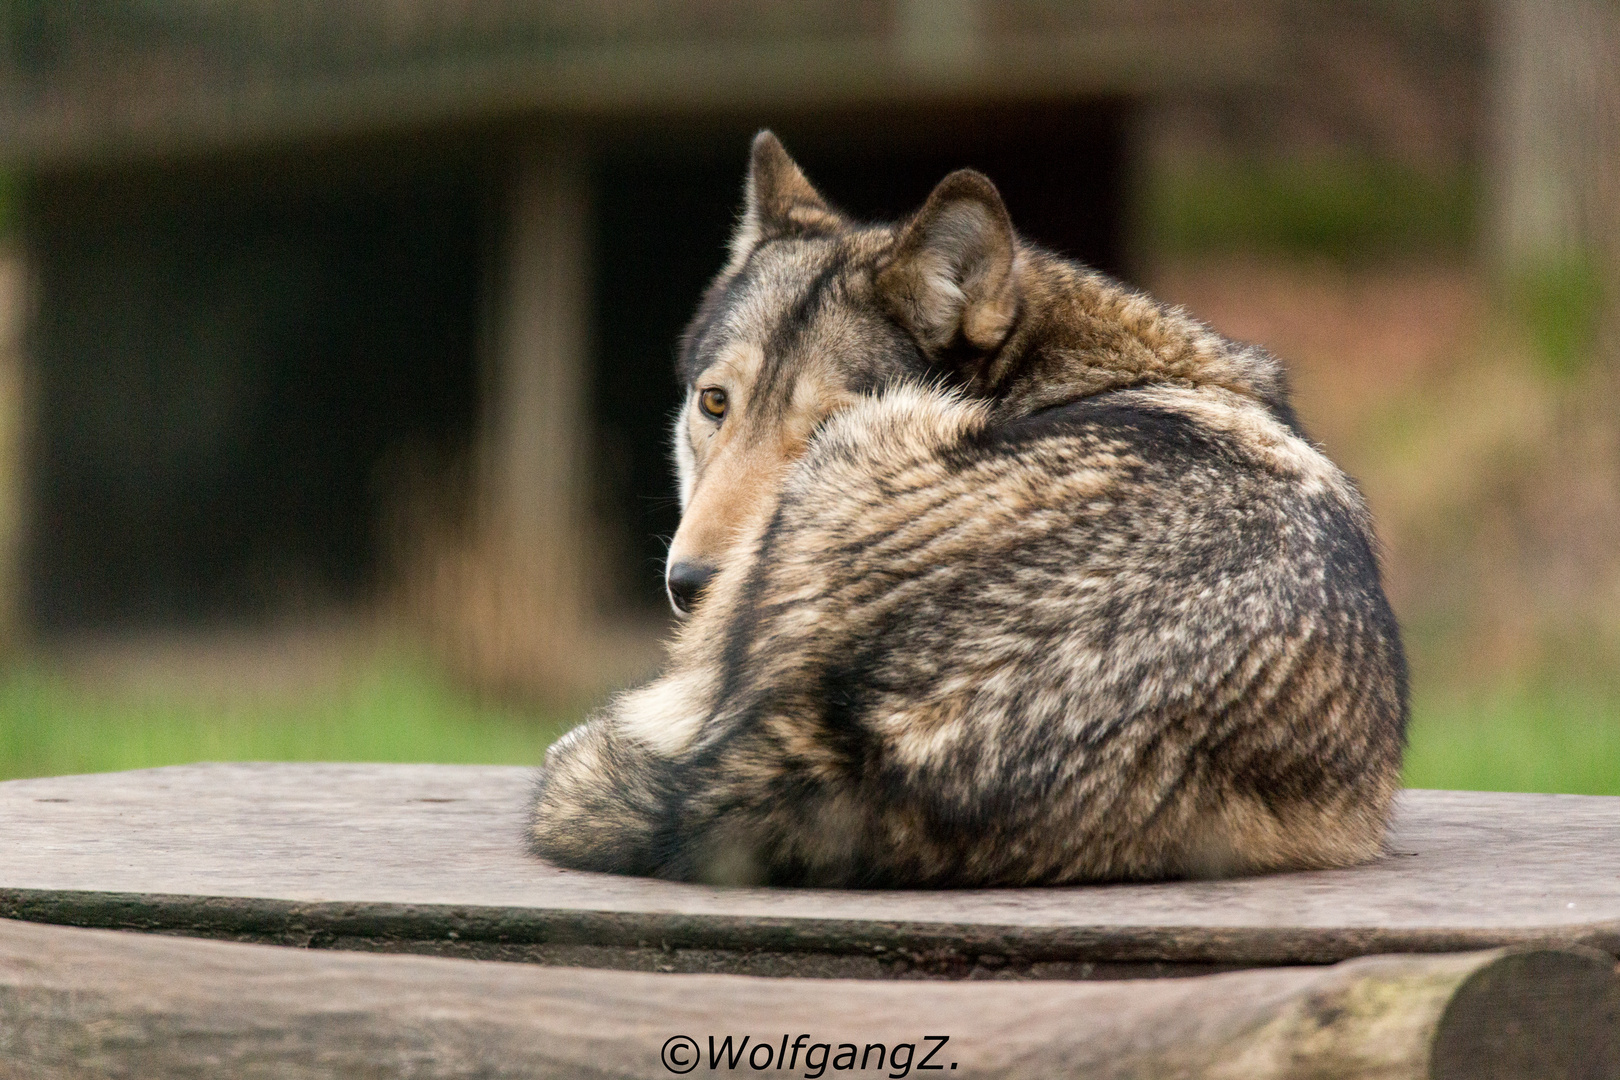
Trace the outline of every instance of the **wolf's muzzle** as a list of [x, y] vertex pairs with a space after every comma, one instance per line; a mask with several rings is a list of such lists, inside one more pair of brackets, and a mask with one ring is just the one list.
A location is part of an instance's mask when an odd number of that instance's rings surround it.
[[671, 564], [666, 573], [666, 585], [671, 604], [680, 615], [690, 614], [697, 602], [700, 593], [714, 576], [716, 571], [714, 567], [704, 564], [684, 561]]

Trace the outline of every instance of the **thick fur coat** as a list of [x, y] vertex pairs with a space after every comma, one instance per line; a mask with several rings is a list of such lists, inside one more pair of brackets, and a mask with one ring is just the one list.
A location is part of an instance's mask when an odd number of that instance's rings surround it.
[[685, 341], [679, 371], [689, 393], [674, 434], [684, 513], [668, 569], [676, 607], [689, 610], [661, 679], [621, 697], [552, 747], [539, 780], [529, 834], [534, 852], [563, 866], [688, 880], [858, 887], [1009, 885], [1216, 875], [1353, 864], [1377, 855], [1398, 781], [1406, 715], [1406, 668], [1366, 509], [1353, 485], [1298, 428], [1278, 361], [1260, 349], [1227, 341], [1187, 315], [1019, 239], [993, 186], [978, 173], [952, 173], [913, 218], [894, 226], [857, 224], [831, 209], [768, 132], [757, 138], [732, 257], [705, 297]]

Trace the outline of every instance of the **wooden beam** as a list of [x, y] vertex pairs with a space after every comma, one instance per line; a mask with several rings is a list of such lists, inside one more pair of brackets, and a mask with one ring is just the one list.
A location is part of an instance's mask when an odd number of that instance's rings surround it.
[[512, 146], [499, 199], [500, 225], [488, 273], [491, 285], [483, 362], [485, 385], [477, 522], [464, 547], [447, 553], [437, 571], [429, 574], [428, 615], [436, 636], [454, 664], [481, 685], [568, 701], [597, 691], [601, 682], [594, 643], [596, 593], [589, 556], [593, 531], [587, 489], [591, 212], [588, 165], [582, 148], [560, 139], [532, 138]]
[[360, 950], [384, 950], [646, 970], [909, 978], [1101, 978], [1336, 961], [1374, 953], [1467, 951], [1505, 945], [1590, 945], [1620, 956], [1620, 798], [1415, 791], [1402, 796], [1384, 858], [1362, 867], [1231, 880], [1065, 888], [892, 892], [718, 888], [559, 870], [525, 854], [522, 834], [531, 770], [471, 766], [262, 764], [196, 766], [0, 783], [0, 915], [43, 921]]
[[1497, 261], [1509, 274], [1541, 269], [1584, 257], [1620, 258], [1620, 10], [1605, 0], [1495, 0], [1491, 9], [1494, 51], [1491, 150], [1493, 155], [1491, 240]]
[[0, 167], [25, 171], [67, 169], [253, 147], [518, 118], [580, 120], [679, 113], [735, 116], [879, 105], [901, 107], [964, 101], [1005, 102], [1206, 90], [1273, 80], [1286, 41], [1276, 24], [1224, 12], [1218, 19], [1194, 18], [1161, 26], [1136, 22], [989, 38], [967, 58], [952, 50], [925, 52], [938, 43], [821, 31], [816, 36], [715, 40], [698, 33], [674, 41], [647, 37], [492, 50], [482, 56], [429, 47], [396, 62], [333, 71], [233, 72], [235, 79], [200, 76], [190, 83], [153, 82], [138, 63], [131, 72], [99, 70], [94, 81], [63, 73], [52, 95], [33, 95], [0, 86]]
[[[834, 1075], [842, 1043], [868, 1056], [862, 1075], [925, 1076], [923, 1057], [944, 1076], [1053, 1077], [1368, 1078], [1536, 1078], [1615, 1076], [1619, 984], [1609, 958], [1573, 951], [1487, 952], [1438, 957], [1372, 957], [1327, 968], [1292, 968], [1150, 982], [898, 984], [584, 971], [425, 958], [359, 956], [0, 922], [0, 1074], [57, 1077], [159, 1076], [169, 1078], [271, 1075], [310, 1077], [630, 1077], [770, 1071], [786, 1076]], [[730, 1036], [737, 1066], [710, 1068], [710, 1041], [722, 1056]]]
[[577, 539], [583, 507], [589, 349], [590, 199], [587, 164], [582, 149], [560, 140], [530, 140], [513, 148], [503, 213], [504, 225], [495, 275], [499, 309], [494, 313], [489, 413], [488, 516], [515, 551], [536, 558], [538, 572], [557, 579], [546, 583], [557, 591], [578, 588]]
[[1492, 173], [1488, 239], [1498, 276], [1534, 309], [1540, 305], [1539, 321], [1553, 321], [1550, 339], [1539, 342], [1556, 364], [1579, 363], [1592, 350], [1608, 365], [1607, 406], [1598, 413], [1611, 422], [1620, 385], [1620, 7], [1610, 0], [1495, 0], [1491, 7], [1495, 59], [1490, 139]]
[[24, 324], [27, 310], [28, 266], [19, 246], [0, 241], [0, 656], [15, 648], [20, 636], [24, 580], [21, 562], [22, 534], [25, 511], [25, 480], [24, 459], [26, 411], [25, 404]]

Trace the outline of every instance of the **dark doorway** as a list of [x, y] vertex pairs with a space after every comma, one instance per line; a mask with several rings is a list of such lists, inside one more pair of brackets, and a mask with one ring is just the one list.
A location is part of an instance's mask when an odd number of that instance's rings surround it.
[[27, 555], [29, 603], [36, 626], [52, 631], [260, 620], [365, 598], [378, 581], [382, 475], [402, 459], [464, 454], [474, 427], [483, 189], [474, 182], [392, 174], [379, 186], [339, 174], [268, 186], [242, 170], [226, 178], [177, 176], [44, 182], [28, 194], [30, 246], [37, 255], [39, 302], [32, 343], [38, 420], [32, 455], [33, 524]]
[[870, 112], [707, 123], [672, 123], [630, 132], [600, 155], [596, 179], [594, 418], [599, 442], [597, 485], [602, 520], [622, 524], [606, 568], [628, 603], [662, 606], [661, 572], [664, 549], [679, 520], [667, 447], [667, 423], [680, 402], [672, 371], [676, 341], [706, 282], [724, 263], [726, 242], [740, 202], [749, 141], [759, 126], [771, 125], [825, 196], [855, 217], [892, 220], [918, 207], [935, 184], [954, 168], [974, 166], [995, 180], [1021, 233], [1040, 243], [1118, 275], [1124, 267], [1129, 108], [1124, 101], [1104, 101], [917, 113]]

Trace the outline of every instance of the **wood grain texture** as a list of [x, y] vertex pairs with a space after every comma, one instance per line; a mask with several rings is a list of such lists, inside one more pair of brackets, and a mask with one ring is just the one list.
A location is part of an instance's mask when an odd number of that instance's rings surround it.
[[520, 834], [530, 772], [493, 766], [267, 765], [198, 766], [0, 783], [0, 915], [55, 923], [155, 930], [290, 944], [405, 951], [607, 967], [800, 975], [1111, 976], [1278, 964], [1325, 963], [1376, 953], [1462, 951], [1508, 945], [1590, 945], [1620, 955], [1620, 798], [1413, 791], [1402, 797], [1387, 857], [1360, 868], [1235, 880], [1071, 888], [890, 893], [716, 888], [557, 870], [525, 855]]
[[[659, 1057], [671, 1037], [688, 1036], [701, 1056], [691, 1075], [755, 1071], [750, 1064], [790, 1077], [817, 1071], [801, 1057], [779, 1071], [772, 1059], [804, 1033], [801, 1049], [914, 1045], [903, 1071], [869, 1057], [865, 1076], [929, 1076], [915, 1066], [937, 1044], [941, 1077], [1266, 1078], [1594, 1078], [1614, 1076], [1617, 982], [1611, 958], [1590, 952], [1473, 953], [1436, 957], [1371, 957], [1326, 968], [1278, 968], [1189, 979], [1087, 983], [908, 984], [590, 971], [427, 958], [324, 953], [0, 921], [0, 1077], [353, 1077], [650, 1077], [668, 1074]], [[708, 1038], [750, 1039], [739, 1069], [709, 1069]]]

